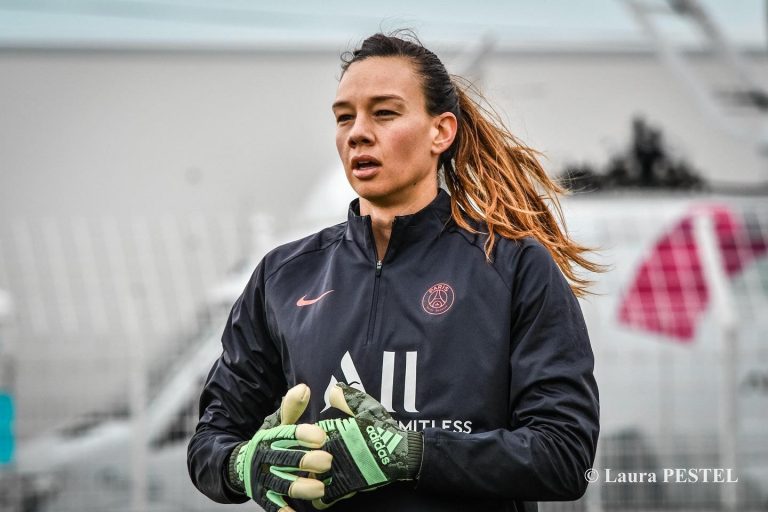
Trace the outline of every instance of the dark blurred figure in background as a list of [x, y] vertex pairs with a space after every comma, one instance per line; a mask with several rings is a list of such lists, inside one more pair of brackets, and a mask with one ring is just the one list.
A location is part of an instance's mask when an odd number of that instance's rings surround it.
[[563, 186], [574, 192], [586, 192], [626, 188], [642, 188], [688, 190], [703, 190], [707, 186], [693, 167], [682, 159], [676, 160], [672, 157], [664, 141], [661, 129], [651, 126], [642, 117], [638, 116], [632, 119], [632, 140], [625, 151], [611, 156], [604, 172], [599, 172], [589, 164], [567, 165], [559, 178]]

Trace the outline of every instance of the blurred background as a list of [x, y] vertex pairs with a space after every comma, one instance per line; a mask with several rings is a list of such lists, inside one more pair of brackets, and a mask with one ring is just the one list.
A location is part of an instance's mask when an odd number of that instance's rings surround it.
[[[197, 420], [197, 402], [204, 377], [221, 350], [219, 338], [229, 309], [261, 256], [270, 248], [345, 219], [348, 202], [354, 197], [335, 154], [332, 103], [339, 74], [339, 55], [376, 31], [409, 27], [456, 72], [476, 82], [516, 135], [542, 152], [546, 169], [573, 192], [563, 203], [569, 232], [581, 242], [599, 248], [598, 259], [613, 270], [595, 277], [595, 295], [581, 301], [594, 349], [601, 396], [602, 432], [595, 466], [600, 477], [577, 503], [541, 503], [540, 510], [768, 510], [768, 2], [757, 0], [581, 0], [454, 2], [271, 2], [179, 0], [0, 0], [0, 511], [223, 511], [191, 487], [186, 468], [186, 444]], [[732, 468], [737, 483], [606, 482], [606, 473], [662, 472], [664, 468]]]

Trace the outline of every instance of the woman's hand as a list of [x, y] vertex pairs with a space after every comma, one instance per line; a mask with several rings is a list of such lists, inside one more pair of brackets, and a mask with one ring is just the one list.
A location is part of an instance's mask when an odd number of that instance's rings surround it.
[[238, 446], [233, 452], [230, 476], [231, 483], [242, 490], [268, 512], [293, 512], [284, 497], [310, 500], [322, 498], [325, 493], [325, 484], [317, 479], [298, 476], [298, 472], [323, 473], [330, 471], [332, 456], [326, 451], [321, 450], [327, 438], [324, 431], [316, 425], [306, 424], [294, 425], [309, 403], [309, 388], [302, 383], [287, 392], [278, 410], [267, 418], [251, 440]]
[[325, 497], [313, 501], [313, 505], [318, 509], [326, 508], [338, 500], [350, 496], [356, 492], [386, 485], [394, 481], [415, 479], [421, 466], [423, 439], [421, 433], [403, 430], [380, 403], [369, 395], [340, 382], [330, 391], [330, 402], [333, 407], [349, 414], [350, 418], [323, 420], [317, 423], [329, 436], [324, 448], [334, 457], [330, 475], [323, 475], [326, 486]]

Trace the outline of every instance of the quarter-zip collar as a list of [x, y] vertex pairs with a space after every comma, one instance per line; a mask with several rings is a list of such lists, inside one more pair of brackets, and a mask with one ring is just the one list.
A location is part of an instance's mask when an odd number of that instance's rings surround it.
[[[384, 259], [389, 262], [403, 248], [403, 243], [408, 242], [428, 241], [438, 237], [451, 221], [450, 195], [440, 187], [436, 196], [427, 206], [412, 214], [400, 216], [395, 216], [388, 246]], [[376, 254], [370, 215], [361, 216], [359, 212], [359, 197], [349, 204], [348, 217], [345, 235], [345, 239], [353, 242], [368, 254]]]

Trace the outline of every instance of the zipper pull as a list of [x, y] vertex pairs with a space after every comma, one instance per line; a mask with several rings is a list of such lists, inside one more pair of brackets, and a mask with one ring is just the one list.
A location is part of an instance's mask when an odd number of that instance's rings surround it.
[[375, 274], [377, 277], [380, 276], [382, 268], [382, 261], [380, 260], [379, 259], [376, 263], [376, 274]]

